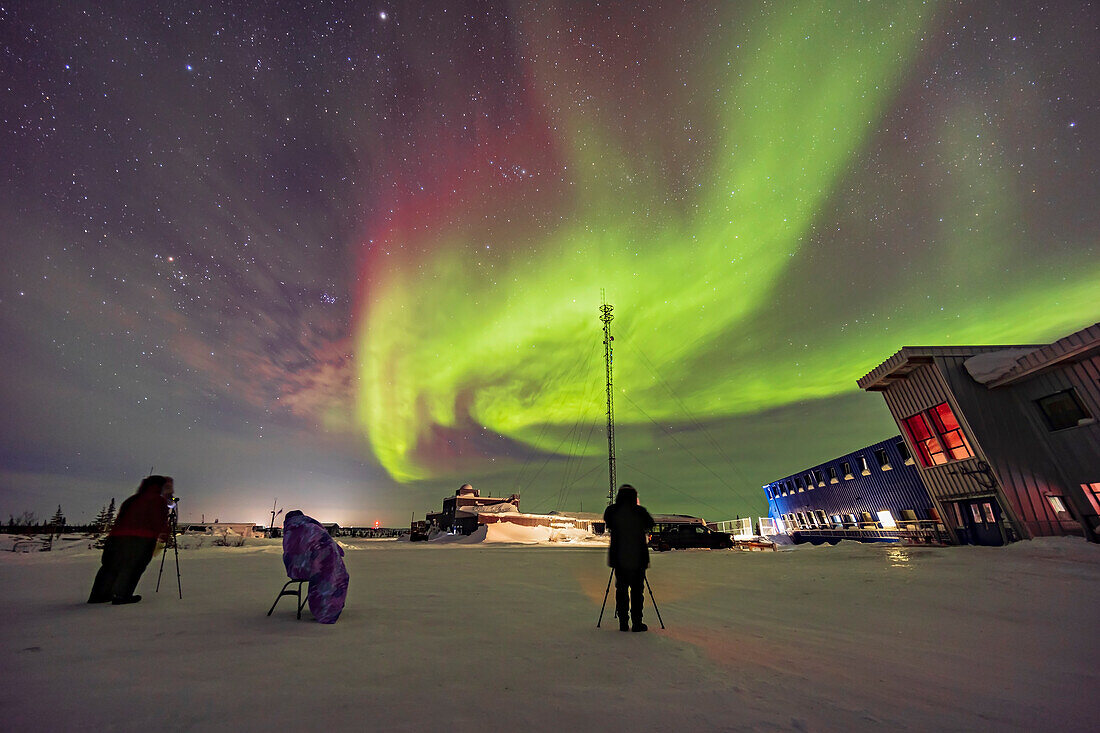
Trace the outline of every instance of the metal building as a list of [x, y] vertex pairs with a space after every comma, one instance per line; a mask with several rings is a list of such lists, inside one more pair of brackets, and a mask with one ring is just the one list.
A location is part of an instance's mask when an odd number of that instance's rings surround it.
[[904, 347], [857, 382], [862, 389], [881, 392], [913, 455], [937, 510], [961, 543], [1000, 545], [1018, 538], [1077, 534], [1096, 542], [1100, 511], [1100, 389], [1100, 326], [1099, 322], [1047, 345]]
[[815, 544], [850, 539], [868, 542], [889, 542], [942, 543], [950, 540], [915, 467], [912, 456], [900, 435], [821, 464], [810, 467], [764, 486], [770, 514], [796, 543], [811, 542]]

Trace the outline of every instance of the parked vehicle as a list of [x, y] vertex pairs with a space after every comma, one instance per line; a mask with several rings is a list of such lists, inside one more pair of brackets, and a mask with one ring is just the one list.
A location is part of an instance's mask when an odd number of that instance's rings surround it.
[[731, 549], [734, 545], [733, 540], [730, 534], [713, 530], [701, 523], [665, 523], [657, 522], [650, 537], [649, 546], [658, 551], [665, 551], [675, 549], [701, 548], [710, 549]]

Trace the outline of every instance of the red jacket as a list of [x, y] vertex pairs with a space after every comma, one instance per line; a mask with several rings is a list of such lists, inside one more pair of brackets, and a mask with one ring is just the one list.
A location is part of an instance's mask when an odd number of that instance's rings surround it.
[[166, 539], [169, 527], [168, 522], [169, 512], [167, 500], [160, 494], [160, 487], [152, 486], [126, 499], [121, 506], [116, 521], [108, 536], [132, 536], [156, 539]]

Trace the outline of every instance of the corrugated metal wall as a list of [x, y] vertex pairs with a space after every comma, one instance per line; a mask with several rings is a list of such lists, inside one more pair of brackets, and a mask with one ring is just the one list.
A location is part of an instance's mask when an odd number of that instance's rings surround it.
[[1092, 481], [1100, 481], [1100, 422], [1052, 432], [1035, 400], [1071, 388], [1092, 417], [1100, 417], [1100, 358], [1066, 364], [1006, 386], [990, 389], [973, 381], [963, 366], [963, 357], [942, 359], [941, 369], [969, 422], [981, 441], [987, 460], [1000, 480], [1005, 494], [1032, 536], [1075, 534], [1082, 532], [1076, 522], [1065, 521], [1057, 516], [1046, 495], [1053, 494], [1065, 497], [1083, 496], [1079, 485], [1092, 475]]
[[[1050, 434], [1034, 399], [1074, 386], [1091, 411], [1100, 409], [1096, 378], [1088, 375], [1098, 373], [1096, 359], [1032, 377], [1019, 384], [991, 389], [974, 381], [963, 365], [969, 354], [946, 353], [935, 357], [935, 363], [921, 366], [882, 392], [896, 422], [947, 401], [955, 413], [975, 454], [974, 458], [921, 469], [921, 476], [932, 497], [941, 502], [996, 494], [1000, 504], [1014, 515], [1016, 529], [1023, 537], [1080, 533], [1077, 523], [1060, 520], [1045, 496], [1048, 492], [1066, 496], [1073, 488], [1059, 464], [1075, 465], [1075, 475], [1090, 475], [1100, 472], [1100, 428], [1096, 424]], [[984, 475], [976, 470], [981, 460], [988, 463], [1000, 485], [992, 489], [983, 483]], [[1048, 445], [1065, 442], [1053, 454]]]
[[[803, 469], [796, 473], [771, 483], [765, 489], [774, 491], [784, 482], [814, 471], [820, 471], [826, 482], [822, 488], [815, 482], [813, 488], [785, 496], [780, 495], [769, 500], [769, 512], [774, 519], [788, 513], [822, 510], [828, 515], [860, 514], [865, 511], [875, 515], [882, 510], [889, 510], [896, 520], [903, 519], [902, 510], [914, 510], [918, 519], [929, 519], [932, 502], [915, 466], [906, 464], [896, 445], [903, 441], [900, 435], [821, 464]], [[875, 450], [885, 450], [891, 469], [882, 471], [875, 456]], [[847, 460], [851, 465], [853, 478], [845, 480], [840, 465]], [[863, 476], [860, 471], [860, 456], [866, 457], [869, 475]], [[829, 467], [836, 469], [838, 483], [829, 483]]]

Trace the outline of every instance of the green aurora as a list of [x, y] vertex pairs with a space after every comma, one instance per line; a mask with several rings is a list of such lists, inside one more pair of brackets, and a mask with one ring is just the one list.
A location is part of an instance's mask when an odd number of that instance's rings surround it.
[[[445, 477], [492, 461], [538, 454], [605, 456], [602, 434], [579, 445], [576, 425], [599, 425], [604, 412], [600, 293], [614, 306], [616, 417], [636, 455], [656, 450], [660, 433], [630, 426], [704, 426], [858, 391], [854, 381], [903, 345], [1030, 342], [1062, 335], [1092, 318], [1100, 298], [1100, 261], [1087, 255], [1092, 245], [1033, 228], [1029, 192], [1015, 175], [1009, 128], [982, 124], [983, 111], [954, 98], [937, 102], [937, 116], [905, 142], [889, 120], [906, 117], [901, 97], [929, 67], [930, 41], [945, 10], [923, 1], [876, 4], [802, 2], [712, 24], [701, 39], [680, 27], [652, 50], [652, 58], [679, 58], [678, 69], [629, 81], [602, 73], [595, 59], [577, 58], [537, 41], [561, 32], [562, 18], [551, 13], [519, 20], [531, 84], [525, 105], [537, 110], [551, 135], [555, 170], [508, 181], [460, 200], [435, 202], [444, 213], [426, 227], [392, 226], [376, 236], [368, 266], [373, 281], [358, 320], [359, 418], [377, 460], [399, 482]], [[447, 447], [472, 432], [482, 437], [473, 453]], [[579, 94], [592, 101], [587, 106], [568, 103]]]

